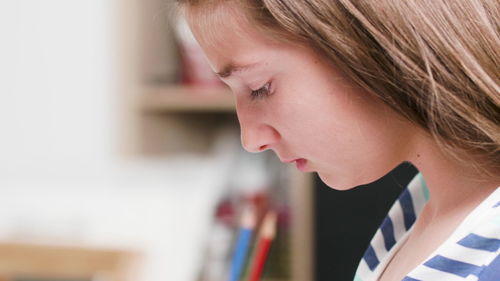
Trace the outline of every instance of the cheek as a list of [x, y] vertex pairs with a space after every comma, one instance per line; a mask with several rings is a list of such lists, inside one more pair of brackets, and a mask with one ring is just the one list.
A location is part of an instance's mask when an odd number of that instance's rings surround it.
[[320, 176], [325, 183], [333, 188], [341, 190], [372, 182], [380, 178], [406, 159], [405, 150], [407, 146], [406, 136], [398, 136], [396, 128], [391, 126], [390, 122], [383, 123], [373, 122], [373, 120], [365, 120], [364, 124], [360, 124], [351, 128], [345, 128], [334, 137], [329, 139], [331, 143], [326, 145], [320, 145], [312, 152], [318, 161], [318, 171]]
[[297, 99], [295, 100], [287, 99], [286, 103], [284, 102], [278, 103], [270, 107], [276, 117], [275, 121], [277, 126], [287, 141], [295, 145], [305, 145], [310, 144], [313, 140], [317, 141], [321, 139], [318, 133], [330, 131], [325, 125], [334, 125], [328, 121], [329, 116], [321, 114], [323, 108], [308, 101], [303, 99]]
[[323, 98], [309, 99], [300, 104], [289, 104], [283, 114], [287, 113], [283, 120], [288, 120], [287, 127], [287, 139], [291, 148], [301, 156], [310, 159], [324, 182], [335, 189], [346, 189], [374, 181], [389, 171], [403, 160], [395, 151], [395, 147], [401, 147], [401, 141], [395, 134], [398, 129], [393, 126], [394, 121], [384, 115], [384, 110], [368, 101], [360, 99], [354, 99], [356, 96], [346, 97], [343, 93], [335, 96], [325, 94]]
[[352, 142], [353, 134], [356, 130], [353, 123], [357, 122], [356, 118], [360, 118], [355, 113], [351, 107], [351, 103], [345, 98], [343, 93], [327, 92], [323, 89], [312, 90], [304, 94], [298, 93], [289, 93], [285, 102], [275, 105], [273, 109], [279, 118], [280, 126], [288, 141], [296, 146], [296, 149], [306, 150], [318, 154], [324, 153], [326, 149], [340, 149], [339, 145]]

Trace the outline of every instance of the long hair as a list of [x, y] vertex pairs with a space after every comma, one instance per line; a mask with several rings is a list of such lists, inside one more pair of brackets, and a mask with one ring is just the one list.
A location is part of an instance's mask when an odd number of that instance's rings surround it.
[[183, 8], [200, 6], [213, 7], [224, 5], [239, 6], [257, 28], [282, 35], [283, 39], [293, 38], [311, 47], [328, 59], [351, 79], [366, 90], [379, 98], [399, 114], [427, 131], [449, 154], [460, 160], [497, 175], [500, 169], [500, 2], [496, 0], [312, 0], [305, 1], [288, 0], [177, 0]]

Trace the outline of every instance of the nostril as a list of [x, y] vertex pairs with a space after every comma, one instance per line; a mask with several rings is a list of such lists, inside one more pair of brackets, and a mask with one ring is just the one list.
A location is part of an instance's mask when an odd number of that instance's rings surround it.
[[278, 133], [273, 127], [263, 124], [258, 124], [253, 126], [241, 126], [241, 130], [240, 135], [242, 145], [245, 150], [252, 153], [259, 153], [272, 148], [275, 142], [279, 141], [280, 137]]

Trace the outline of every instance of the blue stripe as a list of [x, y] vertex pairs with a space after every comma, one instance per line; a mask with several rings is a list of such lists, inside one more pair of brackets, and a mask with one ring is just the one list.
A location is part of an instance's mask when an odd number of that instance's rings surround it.
[[393, 224], [391, 218], [387, 216], [380, 227], [380, 229], [383, 235], [385, 247], [387, 251], [391, 251], [390, 250], [394, 245], [396, 243], [394, 233], [394, 229]]
[[372, 271], [378, 266], [379, 262], [379, 261], [373, 248], [370, 244], [369, 246], [365, 253], [363, 258], [367, 264], [371, 271]]
[[403, 281], [422, 281], [417, 279], [415, 279], [407, 276], [403, 279], [401, 280]]
[[500, 280], [500, 255], [497, 255], [495, 259], [484, 269], [483, 270], [480, 274], [478, 281], [496, 281]]
[[496, 203], [493, 207], [494, 208], [498, 207], [499, 205], [500, 207], [500, 201]]
[[500, 247], [500, 239], [482, 237], [473, 233], [471, 233], [457, 243], [458, 244], [463, 246], [469, 248], [486, 251], [491, 252], [496, 252]]
[[441, 271], [449, 273], [460, 276], [464, 278], [472, 274], [473, 275], [478, 276], [481, 271], [482, 271], [484, 267], [477, 266], [473, 264], [466, 263], [448, 258], [440, 255], [437, 255], [428, 261], [424, 263], [425, 266]]
[[403, 212], [404, 222], [406, 231], [407, 230], [409, 230], [415, 221], [416, 219], [412, 198], [410, 193], [408, 189], [407, 189], [402, 192], [402, 193], [398, 199], [401, 205]]

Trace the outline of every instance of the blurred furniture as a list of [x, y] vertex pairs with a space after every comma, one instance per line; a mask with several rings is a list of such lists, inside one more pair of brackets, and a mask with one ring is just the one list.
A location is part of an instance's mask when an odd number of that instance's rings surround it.
[[[173, 1], [151, 0], [124, 0], [117, 9], [119, 15], [119, 62], [119, 101], [121, 112], [121, 152], [126, 157], [140, 157], [165, 158], [184, 153], [196, 153], [202, 155], [208, 153], [219, 128], [233, 128], [235, 135], [239, 133], [233, 97], [228, 88], [221, 86], [188, 86], [179, 84], [174, 76], [180, 73], [179, 54], [176, 50], [172, 23], [169, 18], [174, 15]], [[312, 175], [298, 172], [295, 167], [283, 168], [288, 175], [289, 199], [292, 211], [291, 226], [291, 254], [290, 259], [291, 279], [286, 281], [313, 280], [313, 226], [312, 204], [313, 186]], [[173, 65], [177, 65], [177, 69], [172, 71]]]
[[39, 281], [64, 281], [92, 281], [96, 280], [109, 281], [124, 281], [133, 280], [134, 268], [139, 258], [133, 253], [115, 250], [48, 245], [34, 244], [8, 243], [4, 242], [0, 244], [0, 280], [3, 281]]

